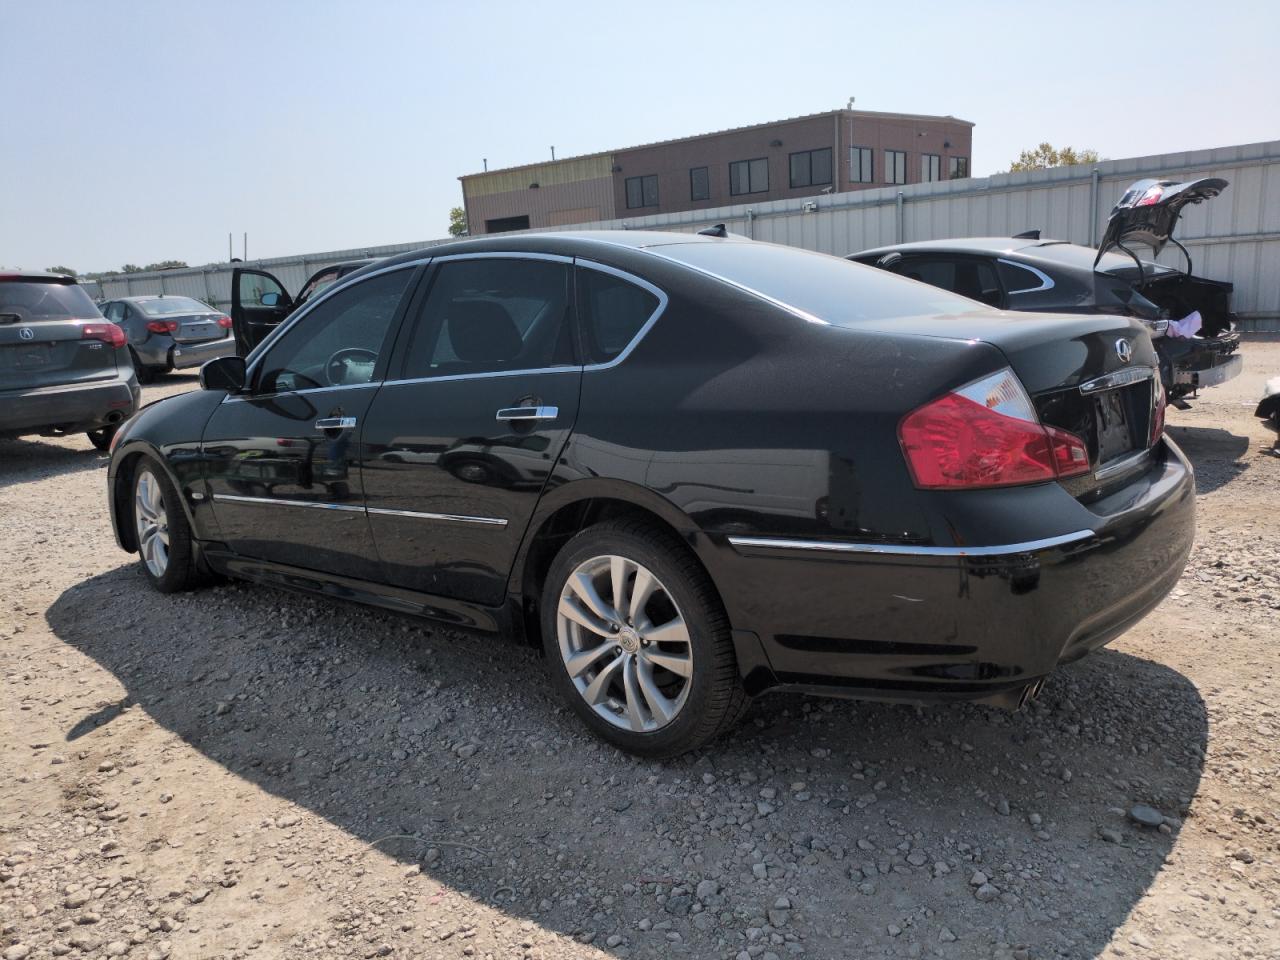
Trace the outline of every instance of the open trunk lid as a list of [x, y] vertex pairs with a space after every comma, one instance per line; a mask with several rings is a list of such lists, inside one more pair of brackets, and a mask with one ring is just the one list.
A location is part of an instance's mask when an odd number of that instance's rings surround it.
[[1124, 193], [1111, 212], [1105, 233], [1098, 247], [1095, 268], [1105, 253], [1117, 249], [1130, 254], [1129, 245], [1139, 243], [1150, 247], [1157, 256], [1170, 241], [1180, 215], [1185, 206], [1218, 196], [1230, 184], [1222, 178], [1203, 178], [1186, 182], [1150, 179], [1137, 180]]

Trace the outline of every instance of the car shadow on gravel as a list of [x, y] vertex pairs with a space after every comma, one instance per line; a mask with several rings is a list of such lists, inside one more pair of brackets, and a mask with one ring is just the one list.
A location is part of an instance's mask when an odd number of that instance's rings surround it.
[[[949, 957], [1096, 956], [1145, 893], [1176, 845], [1179, 820], [1198, 788], [1207, 740], [1206, 706], [1191, 681], [1162, 664], [1107, 650], [1060, 670], [1029, 709], [1017, 715], [966, 704], [932, 709], [775, 696], [758, 699], [740, 729], [711, 748], [667, 764], [636, 761], [592, 739], [550, 693], [534, 650], [372, 611], [235, 583], [180, 596], [158, 596], [132, 564], [73, 585], [47, 610], [47, 621], [61, 641], [87, 654], [124, 684], [125, 698], [208, 759], [447, 885], [503, 911], [626, 957], [735, 956], [743, 949], [819, 957], [945, 955]], [[118, 703], [90, 703], [66, 732], [80, 750], [95, 748], [94, 728], [113, 722]], [[1170, 817], [1162, 828], [1140, 827], [1124, 815], [1137, 802]], [[158, 776], [152, 756], [129, 757], [127, 744], [121, 762], [140, 761], [137, 776]]]
[[106, 455], [96, 450], [82, 433], [78, 438], [76, 446], [70, 447], [36, 438], [0, 439], [0, 489], [10, 486], [87, 470], [104, 468], [107, 462]]
[[1250, 446], [1250, 438], [1216, 427], [1171, 425], [1168, 429], [1169, 434], [1192, 462], [1196, 472], [1197, 492], [1203, 494], [1215, 491], [1249, 469], [1249, 464], [1246, 459]]

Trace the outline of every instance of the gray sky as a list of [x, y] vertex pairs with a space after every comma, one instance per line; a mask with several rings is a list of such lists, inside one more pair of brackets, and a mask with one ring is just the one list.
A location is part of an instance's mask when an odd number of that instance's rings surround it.
[[1273, 94], [1280, 5], [1268, 3], [1091, 3], [775, 2], [517, 3], [333, 2], [90, 2], [0, 0], [0, 265], [40, 268], [63, 264], [84, 272], [174, 258], [196, 264], [226, 259], [228, 232], [247, 233], [252, 258], [428, 239], [446, 235], [448, 208], [461, 204], [459, 174], [547, 159], [552, 143], [561, 157], [833, 109], [855, 96], [859, 109], [956, 115], [975, 122], [973, 172], [979, 176], [1006, 168], [1021, 149], [1040, 142], [1096, 148], [1107, 159], [1280, 138], [1280, 115]]

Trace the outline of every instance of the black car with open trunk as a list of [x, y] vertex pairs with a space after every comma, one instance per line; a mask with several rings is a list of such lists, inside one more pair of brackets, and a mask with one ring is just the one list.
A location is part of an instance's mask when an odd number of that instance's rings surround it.
[[525, 637], [546, 649], [550, 680], [597, 734], [634, 753], [665, 757], [698, 746], [734, 724], [751, 696], [775, 689], [914, 701], [968, 699], [1019, 706], [1056, 666], [1110, 641], [1156, 605], [1181, 574], [1194, 534], [1194, 482], [1189, 464], [1163, 432], [1163, 397], [1150, 336], [1135, 318], [1012, 314], [834, 257], [730, 237], [602, 232], [494, 237], [448, 244], [378, 262], [341, 280], [279, 326], [249, 357], [213, 360], [200, 372], [204, 389], [152, 404], [121, 431], [108, 474], [110, 510], [120, 546], [141, 553], [146, 576], [164, 592], [190, 587], [211, 574], [229, 575]]

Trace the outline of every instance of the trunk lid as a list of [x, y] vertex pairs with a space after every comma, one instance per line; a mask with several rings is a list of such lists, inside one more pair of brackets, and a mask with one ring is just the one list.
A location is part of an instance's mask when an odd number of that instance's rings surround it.
[[179, 343], [198, 343], [222, 338], [228, 334], [228, 330], [218, 325], [217, 319], [221, 314], [196, 314], [169, 318], [178, 322], [178, 327], [172, 334], [173, 339]]
[[69, 278], [59, 278], [0, 275], [0, 390], [17, 390], [110, 378], [117, 375], [117, 351], [104, 340], [85, 335], [85, 327], [91, 324], [100, 327], [108, 323], [85, 293]]
[[1150, 179], [1137, 180], [1124, 193], [1111, 212], [1095, 261], [1095, 268], [1105, 253], [1117, 249], [1124, 250], [1131, 242], [1149, 246], [1157, 256], [1170, 240], [1184, 206], [1218, 196], [1229, 182], [1220, 178], [1204, 178], [1186, 182]]

